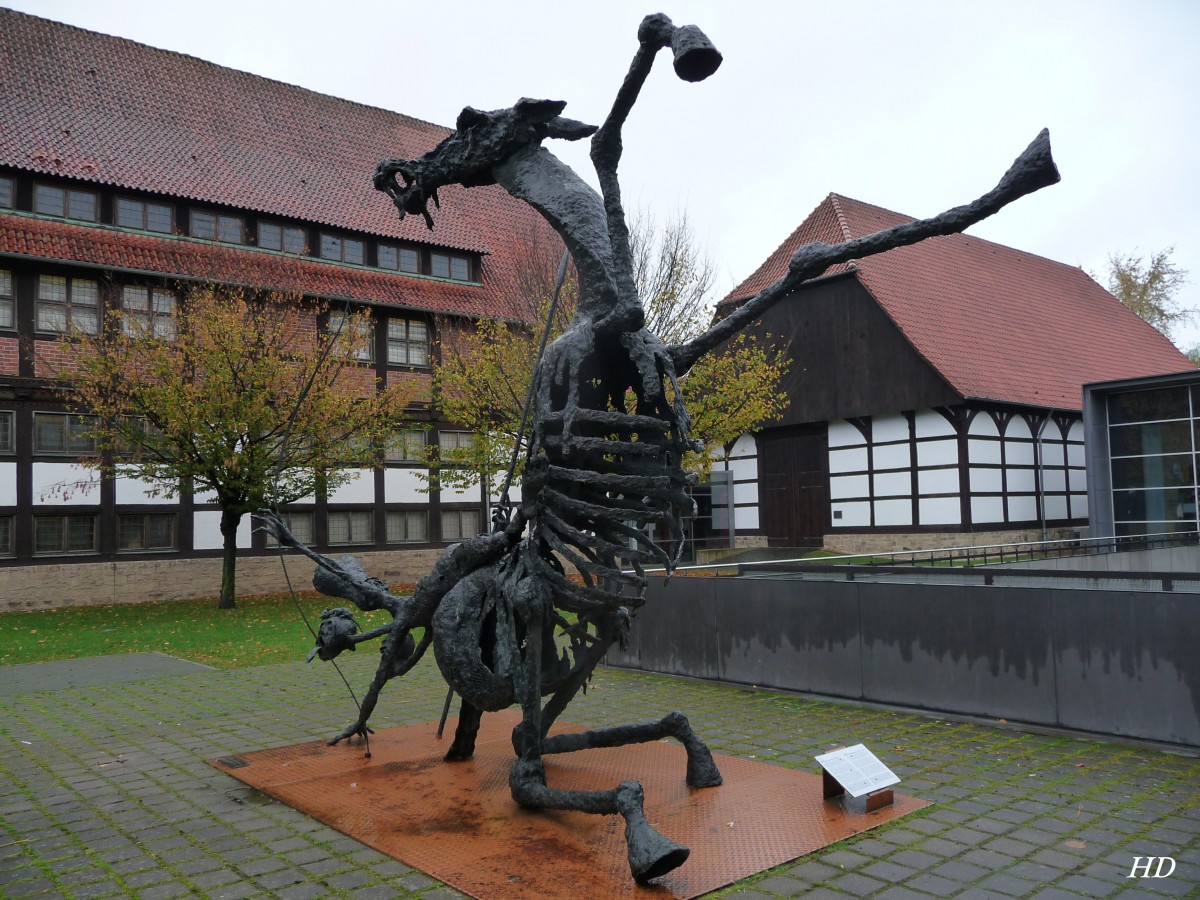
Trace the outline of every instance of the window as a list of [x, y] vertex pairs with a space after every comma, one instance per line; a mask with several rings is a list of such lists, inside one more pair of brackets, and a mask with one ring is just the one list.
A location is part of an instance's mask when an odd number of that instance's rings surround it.
[[305, 229], [299, 227], [285, 226], [273, 223], [260, 223], [258, 227], [258, 243], [261, 248], [295, 254], [301, 254], [305, 253], [307, 242]]
[[334, 310], [329, 313], [328, 330], [330, 334], [336, 334], [344, 329], [351, 328], [355, 330], [355, 342], [358, 346], [354, 354], [354, 359], [369, 362], [375, 359], [373, 327], [369, 319], [365, 319], [357, 314], [351, 314], [348, 319], [345, 310]]
[[478, 509], [447, 510], [443, 509], [441, 513], [441, 529], [443, 541], [457, 541], [475, 537], [480, 533], [480, 513]]
[[387, 443], [385, 459], [389, 462], [423, 462], [425, 458], [424, 451], [426, 443], [424, 431], [416, 430], [400, 430], [393, 433], [392, 439]]
[[14, 556], [14, 516], [9, 515], [7, 516], [0, 516], [0, 557]]
[[419, 256], [416, 249], [405, 247], [397, 247], [393, 245], [379, 244], [378, 249], [378, 263], [380, 267], [410, 273], [419, 273]]
[[0, 411], [0, 453], [13, 453], [15, 449], [15, 413], [12, 411]]
[[386, 543], [424, 542], [428, 540], [428, 517], [426, 512], [422, 510], [411, 510], [407, 511], [386, 511]]
[[34, 553], [40, 555], [96, 552], [96, 515], [71, 515], [69, 516], [34, 516]]
[[323, 259], [358, 264], [364, 264], [364, 246], [362, 241], [323, 233], [321, 234], [320, 255]]
[[174, 514], [152, 513], [154, 514], [123, 514], [118, 516], [118, 550], [133, 551], [171, 550], [175, 549], [175, 526], [176, 518]]
[[373, 533], [374, 517], [371, 511], [332, 511], [327, 513], [328, 541], [329, 545], [344, 544], [373, 543], [374, 538]]
[[466, 257], [446, 254], [431, 253], [431, 274], [436, 277], [465, 281], [470, 281], [469, 268], [469, 261]]
[[405, 365], [425, 367], [429, 364], [428, 336], [426, 323], [422, 320], [393, 318], [388, 320], [387, 334], [388, 348], [388, 363], [394, 365]]
[[122, 327], [125, 333], [132, 337], [150, 337], [173, 341], [176, 336], [176, 324], [175, 320], [176, 300], [173, 294], [163, 290], [132, 286], [125, 286], [122, 291]]
[[117, 226], [168, 234], [173, 232], [173, 209], [169, 205], [125, 198], [117, 198], [115, 212]]
[[191, 235], [198, 238], [229, 243], [245, 243], [243, 222], [240, 216], [193, 210], [191, 214]]
[[97, 196], [94, 192], [70, 189], [41, 184], [36, 184], [34, 190], [34, 211], [40, 214], [94, 222], [98, 221], [98, 210]]
[[[296, 539], [306, 545], [314, 544], [314, 514], [310, 511], [284, 511], [279, 513], [285, 525]], [[277, 541], [268, 533], [266, 539], [266, 547], [273, 549], [279, 546]]]
[[93, 334], [97, 333], [99, 321], [99, 289], [96, 281], [58, 276], [39, 276], [36, 309], [36, 330], [65, 333], [73, 329]]
[[449, 450], [469, 449], [475, 444], [475, 435], [471, 432], [441, 431], [439, 434], [439, 445], [442, 450]]
[[0, 328], [11, 329], [15, 327], [15, 306], [13, 282], [11, 272], [7, 270], [0, 270]]
[[58, 413], [34, 412], [34, 452], [42, 454], [77, 455], [95, 454], [96, 450], [96, 441], [91, 433], [94, 426], [93, 417]]
[[14, 180], [10, 177], [4, 177], [0, 176], [0, 208], [11, 208], [14, 206], [15, 194], [15, 187]]

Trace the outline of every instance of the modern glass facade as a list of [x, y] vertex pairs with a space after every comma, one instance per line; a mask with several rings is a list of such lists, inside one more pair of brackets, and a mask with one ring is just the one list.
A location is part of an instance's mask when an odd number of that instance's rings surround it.
[[1200, 450], [1200, 376], [1182, 379], [1178, 376], [1123, 389], [1110, 384], [1100, 397], [1093, 393], [1090, 408], [1103, 413], [1108, 460], [1092, 458], [1088, 463], [1105, 466], [1108, 475], [1106, 489], [1112, 535], [1125, 536], [1200, 531], [1197, 506], [1197, 454]]

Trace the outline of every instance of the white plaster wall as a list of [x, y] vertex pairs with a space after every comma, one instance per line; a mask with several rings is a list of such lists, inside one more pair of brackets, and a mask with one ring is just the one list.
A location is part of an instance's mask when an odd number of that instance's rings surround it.
[[919, 512], [921, 525], [956, 525], [961, 523], [961, 510], [958, 496], [951, 498], [931, 498], [919, 500]]
[[1005, 433], [1005, 437], [1009, 439], [1031, 439], [1033, 435], [1028, 426], [1024, 418], [1015, 415], [1007, 424]]
[[865, 475], [856, 475], [854, 476], [836, 476], [830, 478], [830, 492], [831, 500], [836, 500], [853, 497], [865, 497], [869, 495], [869, 477]]
[[1046, 493], [1051, 494], [1058, 493], [1063, 495], [1066, 491], [1066, 473], [1060, 469], [1058, 470], [1049, 470], [1043, 471], [1043, 489]]
[[1036, 491], [1036, 484], [1035, 469], [1010, 469], [1006, 472], [1009, 493], [1031, 493]]
[[153, 496], [154, 482], [144, 479], [123, 476], [119, 476], [115, 482], [115, 500], [117, 504], [163, 504], [172, 505], [178, 503], [178, 497], [169, 497], [161, 495]]
[[443, 487], [440, 492], [441, 502], [450, 503], [463, 503], [478, 502], [481, 497], [481, 482], [476, 478], [463, 489]]
[[1063, 519], [1067, 518], [1068, 513], [1067, 508], [1066, 497], [1062, 495], [1050, 495], [1045, 498], [1045, 515], [1048, 520]]
[[1073, 516], [1078, 517], [1087, 517], [1088, 513], [1088, 501], [1087, 494], [1073, 494], [1071, 496], [1071, 508]]
[[735, 507], [734, 514], [735, 530], [752, 530], [760, 527], [759, 510], [757, 506], [750, 506], [746, 507]]
[[1067, 461], [1070, 466], [1075, 467], [1083, 467], [1085, 464], [1085, 449], [1083, 445], [1077, 444], [1067, 444]]
[[734, 502], [736, 506], [755, 505], [759, 504], [759, 486], [757, 481], [753, 481], [743, 482], [739, 481], [734, 483]]
[[999, 436], [999, 432], [995, 423], [990, 414], [981, 413], [974, 416], [967, 431], [969, 435], [990, 436]]
[[852, 424], [844, 420], [834, 420], [828, 424], [828, 442], [830, 448], [866, 444], [865, 438], [859, 429]]
[[873, 449], [873, 464], [875, 471], [891, 469], [908, 469], [912, 466], [910, 448], [908, 444], [876, 446]]
[[857, 471], [863, 471], [867, 469], [868, 456], [867, 452], [865, 448], [831, 450], [829, 455], [830, 459], [830, 473]]
[[[521, 485], [518, 483], [511, 486], [509, 492], [510, 500], [515, 503], [519, 503], [522, 497], [521, 490]], [[502, 486], [503, 478], [501, 477], [493, 487], [494, 489], [489, 498], [489, 502], [494, 503], [498, 503], [500, 499], [500, 495], [499, 491]]]
[[902, 414], [873, 417], [871, 431], [873, 444], [878, 444], [896, 441], [907, 441], [909, 437], [909, 427], [907, 419]]
[[334, 489], [328, 496], [328, 502], [336, 504], [365, 504], [369, 505], [375, 503], [375, 493], [374, 470], [370, 469], [355, 469], [344, 472], [350, 476], [350, 480]]
[[1010, 521], [1038, 520], [1038, 510], [1036, 497], [1032, 496], [1009, 497], [1009, 509]]
[[1042, 446], [1042, 456], [1043, 466], [1048, 467], [1060, 467], [1064, 465], [1065, 459], [1065, 449], [1066, 445], [1059, 440], [1047, 440], [1043, 437]]
[[75, 463], [55, 463], [37, 462], [32, 464], [33, 500], [34, 505], [96, 505], [100, 503], [100, 479], [98, 473]]
[[0, 506], [13, 506], [17, 505], [16, 490], [16, 463], [0, 463]]
[[[221, 511], [206, 511], [194, 512], [194, 522], [193, 547], [198, 550], [219, 549], [223, 548], [223, 540], [220, 530]], [[238, 548], [247, 548], [251, 547], [252, 520], [250, 515], [245, 515], [239, 524], [236, 536], [236, 544]]]
[[1005, 461], [1008, 466], [1032, 466], [1034, 462], [1034, 446], [1030, 443], [1017, 443], [1006, 440], [1005, 453]]
[[971, 463], [999, 464], [1001, 460], [1001, 444], [997, 441], [987, 441], [970, 439], [968, 443], [968, 455]]
[[909, 498], [897, 500], [883, 500], [875, 502], [875, 525], [880, 526], [903, 526], [912, 525], [912, 504]]
[[421, 490], [428, 487], [428, 483], [420, 477], [420, 473], [428, 473], [425, 469], [402, 468], [384, 468], [384, 498], [386, 503], [428, 503], [431, 495]]
[[971, 501], [972, 519], [975, 524], [986, 523], [999, 523], [1004, 521], [1004, 510], [1003, 499], [999, 497], [973, 497]]
[[917, 438], [926, 437], [947, 436], [956, 437], [956, 433], [952, 424], [941, 414], [933, 410], [921, 410], [916, 413], [914, 423]]
[[750, 458], [757, 458], [757, 448], [756, 441], [753, 435], [748, 434], [744, 434], [735, 441], [730, 450], [729, 455], [729, 459]]
[[1070, 469], [1069, 474], [1070, 490], [1073, 492], [1086, 492], [1087, 485], [1086, 482], [1086, 471], [1083, 469]]
[[882, 473], [874, 475], [874, 493], [876, 497], [887, 496], [900, 496], [911, 497], [912, 491], [911, 473], [907, 471], [892, 473]]
[[871, 525], [870, 503], [865, 501], [858, 502], [838, 502], [832, 504], [832, 510], [842, 512], [842, 518], [833, 518], [832, 523], [834, 527], [866, 527]]
[[918, 466], [955, 465], [958, 461], [957, 441], [953, 440], [942, 440], [917, 444]]
[[921, 495], [959, 493], [959, 477], [957, 468], [953, 469], [918, 470], [918, 490]]
[[970, 473], [970, 484], [972, 493], [990, 493], [1003, 491], [1003, 482], [1001, 470], [997, 469], [971, 468]]

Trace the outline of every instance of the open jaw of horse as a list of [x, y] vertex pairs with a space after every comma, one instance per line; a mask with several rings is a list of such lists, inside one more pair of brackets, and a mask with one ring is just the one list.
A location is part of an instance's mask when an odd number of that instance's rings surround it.
[[[273, 513], [261, 513], [265, 529], [318, 563], [314, 584], [324, 594], [349, 600], [362, 610], [388, 610], [393, 622], [364, 634], [346, 609], [326, 611], [314, 653], [327, 660], [365, 640], [382, 637], [381, 662], [355, 721], [330, 741], [369, 734], [368, 721], [384, 684], [408, 671], [432, 644], [439, 670], [463, 702], [448, 760], [470, 758], [482, 713], [520, 704], [523, 719], [513, 732], [512, 796], [523, 808], [575, 810], [624, 816], [631, 874], [640, 882], [659, 877], [684, 862], [690, 852], [652, 829], [643, 814], [641, 786], [627, 780], [606, 791], [561, 790], [546, 784], [543, 755], [675, 737], [687, 750], [686, 782], [696, 788], [719, 786], [722, 778], [708, 750], [679, 712], [650, 723], [547, 736], [552, 724], [588, 679], [608, 648], [628, 631], [630, 611], [642, 604], [646, 565], [672, 566], [674, 559], [664, 544], [680, 546], [683, 518], [693, 510], [682, 455], [696, 449], [678, 381], [701, 355], [714, 349], [801, 283], [835, 265], [935, 236], [959, 232], [1017, 198], [1059, 180], [1044, 130], [993, 189], [975, 201], [942, 214], [837, 245], [809, 244], [795, 252], [785, 275], [707, 331], [685, 344], [667, 346], [646, 327], [632, 269], [628, 234], [617, 177], [621, 130], [660, 49], [671, 46], [680, 78], [697, 82], [716, 71], [722, 57], [699, 30], [653, 14], [640, 23], [636, 54], [606, 121], [599, 128], [562, 117], [563, 102], [523, 99], [511, 108], [488, 112], [464, 108], [454, 132], [418, 160], [382, 160], [373, 181], [404, 214], [421, 214], [432, 229], [439, 186], [498, 184], [536, 209], [561, 236], [577, 268], [580, 300], [574, 320], [538, 361], [532, 395], [532, 430], [520, 504], [492, 533], [449, 547], [410, 596], [395, 596], [350, 558], [329, 559], [300, 544]], [[589, 138], [600, 194], [540, 145], [546, 138]], [[583, 583], [568, 578], [563, 562], [575, 567]], [[423, 628], [419, 643], [410, 633]]]

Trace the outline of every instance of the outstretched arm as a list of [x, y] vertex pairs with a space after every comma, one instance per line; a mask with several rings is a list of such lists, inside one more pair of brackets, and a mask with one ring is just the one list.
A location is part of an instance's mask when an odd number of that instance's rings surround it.
[[785, 275], [746, 302], [733, 313], [693, 340], [669, 349], [678, 374], [682, 375], [703, 355], [731, 337], [766, 311], [803, 282], [819, 276], [831, 266], [913, 244], [934, 236], [958, 233], [998, 211], [1012, 201], [1059, 181], [1060, 177], [1052, 157], [1048, 130], [1043, 129], [993, 189], [972, 203], [953, 208], [935, 217], [897, 226], [856, 239], [833, 245], [817, 242], [802, 246], [793, 255]]

